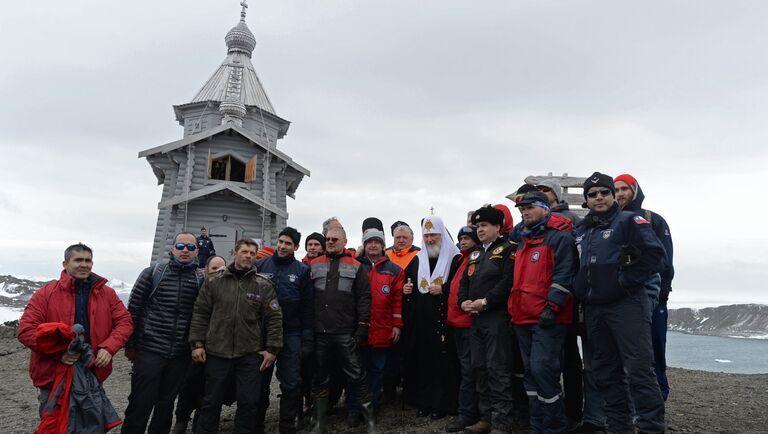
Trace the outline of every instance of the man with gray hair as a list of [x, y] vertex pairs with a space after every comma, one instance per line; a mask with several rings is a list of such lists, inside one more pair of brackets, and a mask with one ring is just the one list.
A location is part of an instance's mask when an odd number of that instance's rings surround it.
[[388, 258], [402, 269], [405, 270], [411, 261], [418, 253], [422, 249], [413, 245], [414, 237], [414, 233], [408, 224], [402, 221], [396, 221], [391, 227], [391, 233], [394, 240], [393, 245], [385, 250], [385, 253]]
[[434, 421], [456, 412], [459, 384], [459, 366], [452, 334], [447, 326], [447, 310], [451, 265], [460, 253], [439, 215], [429, 215], [424, 218], [421, 225], [423, 237], [422, 248], [405, 271], [406, 282], [403, 288], [403, 313], [404, 331], [403, 342], [405, 358], [404, 371], [404, 400], [417, 408], [417, 417], [431, 416]]
[[137, 279], [131, 292], [128, 308], [135, 326], [135, 332], [126, 345], [125, 355], [133, 364], [131, 387], [122, 434], [143, 433], [148, 427], [149, 432], [170, 432], [174, 403], [191, 361], [188, 340], [188, 335], [194, 304], [205, 277], [204, 272], [198, 268], [198, 251], [196, 235], [189, 232], [181, 232], [174, 237], [174, 242], [170, 249], [168, 262], [144, 269]]
[[362, 403], [362, 412], [367, 422], [368, 433], [377, 431], [371, 403], [371, 395], [357, 344], [367, 339], [371, 312], [371, 298], [368, 274], [359, 261], [350, 256], [345, 248], [347, 240], [345, 230], [340, 227], [331, 227], [326, 234], [326, 253], [311, 262], [311, 277], [315, 292], [314, 306], [315, 357], [316, 367], [312, 387], [315, 400], [315, 423], [310, 431], [320, 434], [326, 431], [326, 421], [329, 398], [329, 379], [334, 357], [341, 367], [354, 394]]

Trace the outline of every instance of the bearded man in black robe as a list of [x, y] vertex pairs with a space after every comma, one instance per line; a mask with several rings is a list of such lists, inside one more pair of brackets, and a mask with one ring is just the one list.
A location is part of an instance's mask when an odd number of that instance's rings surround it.
[[460, 379], [460, 371], [454, 343], [447, 325], [447, 306], [452, 263], [460, 253], [440, 217], [431, 215], [422, 219], [422, 249], [405, 270], [406, 283], [403, 293], [404, 392], [405, 402], [416, 407], [418, 417], [430, 416], [435, 420], [456, 412]]

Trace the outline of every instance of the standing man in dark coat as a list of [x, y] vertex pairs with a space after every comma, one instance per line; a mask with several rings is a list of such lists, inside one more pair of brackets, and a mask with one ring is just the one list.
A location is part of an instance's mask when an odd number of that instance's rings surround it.
[[404, 393], [406, 402], [417, 407], [417, 416], [431, 415], [432, 419], [439, 419], [456, 412], [460, 374], [455, 346], [447, 322], [447, 306], [451, 265], [460, 253], [440, 217], [431, 214], [422, 220], [422, 248], [406, 269], [403, 293], [404, 347], [405, 362], [404, 371]]
[[[271, 280], [275, 287], [282, 311], [283, 325], [283, 347], [276, 361], [277, 375], [281, 389], [279, 417], [279, 433], [292, 433], [296, 431], [295, 422], [301, 408], [301, 369], [302, 355], [310, 357], [314, 344], [314, 290], [310, 277], [309, 266], [295, 259], [294, 254], [299, 245], [301, 234], [293, 227], [286, 227], [278, 235], [276, 255], [257, 261], [256, 266], [258, 272]], [[257, 432], [262, 433], [264, 429], [264, 417], [269, 404], [270, 386], [273, 368], [269, 368], [262, 376], [262, 398], [259, 404], [257, 419]]]
[[346, 249], [346, 233], [342, 227], [330, 227], [326, 234], [326, 254], [314, 259], [311, 263], [311, 277], [315, 291], [315, 355], [316, 367], [313, 380], [313, 393], [315, 397], [315, 423], [311, 431], [318, 434], [325, 432], [328, 403], [328, 391], [330, 372], [332, 363], [340, 364], [349, 385], [353, 388], [355, 396], [359, 397], [368, 432], [376, 432], [377, 430], [371, 404], [371, 395], [359, 351], [358, 345], [360, 341], [367, 339], [370, 322], [371, 304], [370, 286], [367, 272], [358, 261], [351, 257]]
[[204, 279], [203, 271], [199, 269], [197, 261], [198, 251], [195, 235], [186, 231], [177, 235], [171, 248], [169, 262], [145, 269], [139, 276], [131, 292], [128, 308], [135, 326], [134, 333], [126, 345], [125, 356], [134, 363], [131, 379], [131, 388], [122, 429], [123, 434], [144, 433], [151, 415], [148, 431], [155, 433], [168, 433], [171, 427], [174, 401], [190, 364], [188, 340], [189, 326], [196, 297]]
[[474, 315], [470, 337], [471, 355], [476, 374], [476, 381], [481, 419], [465, 431], [471, 433], [507, 433], [513, 429], [514, 394], [512, 372], [514, 340], [510, 331], [510, 317], [506, 309], [513, 278], [514, 256], [513, 245], [500, 236], [505, 215], [500, 210], [487, 206], [476, 210], [472, 217], [482, 248], [471, 255], [459, 288], [458, 302], [461, 309]]
[[[634, 212], [649, 221], [654, 232], [664, 246], [666, 255], [658, 277], [654, 276], [646, 285], [648, 290], [648, 286], [653, 286], [654, 292], [658, 292], [657, 299], [652, 305], [652, 339], [655, 363], [654, 368], [664, 400], [666, 401], [670, 390], [666, 372], [666, 341], [668, 317], [667, 303], [671, 289], [671, 282], [674, 277], [673, 254], [673, 244], [668, 224], [662, 216], [652, 211], [642, 208], [645, 197], [643, 192], [637, 181], [632, 175], [624, 174], [614, 178], [616, 193], [616, 200], [621, 208], [626, 211]], [[660, 289], [655, 287], [660, 285]]]
[[255, 429], [257, 408], [260, 397], [261, 373], [273, 365], [282, 347], [283, 327], [282, 313], [274, 287], [270, 280], [258, 274], [253, 266], [258, 246], [254, 240], [245, 238], [236, 241], [234, 259], [232, 264], [206, 281], [195, 303], [189, 335], [189, 343], [192, 347], [192, 359], [198, 363], [205, 363], [206, 384], [199, 422], [196, 432], [200, 434], [214, 434], [218, 432], [221, 406], [234, 381], [237, 405], [233, 434], [252, 434]]
[[598, 389], [605, 401], [605, 410], [609, 431], [630, 433], [634, 429], [627, 392], [627, 384], [636, 409], [638, 431], [649, 433], [664, 433], [664, 402], [653, 369], [653, 353], [651, 339], [651, 305], [645, 290], [645, 283], [659, 268], [665, 255], [663, 246], [644, 217], [631, 212], [620, 210], [615, 200], [614, 179], [596, 171], [584, 182], [583, 193], [590, 212], [574, 233], [579, 254], [580, 266], [574, 280], [574, 291], [584, 304], [587, 330], [587, 344], [585, 350]]
[[197, 238], [197, 244], [199, 253], [198, 258], [199, 268], [206, 268], [208, 258], [216, 255], [214, 245], [211, 239], [208, 235], [208, 231], [204, 226], [200, 230], [200, 234]]

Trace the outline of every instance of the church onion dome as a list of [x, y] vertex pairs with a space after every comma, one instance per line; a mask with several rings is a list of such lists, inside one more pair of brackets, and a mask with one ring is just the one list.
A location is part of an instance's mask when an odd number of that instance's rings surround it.
[[256, 45], [256, 39], [246, 24], [243, 17], [238, 24], [229, 31], [225, 37], [225, 42], [228, 48], [228, 54], [236, 52], [244, 53], [250, 57]]

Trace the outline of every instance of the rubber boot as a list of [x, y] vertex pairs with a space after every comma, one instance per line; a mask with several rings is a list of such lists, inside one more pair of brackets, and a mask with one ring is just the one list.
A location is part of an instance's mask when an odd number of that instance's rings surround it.
[[367, 428], [367, 432], [370, 434], [378, 433], [379, 432], [376, 424], [376, 420], [373, 407], [371, 401], [362, 404], [362, 414], [366, 422]]
[[322, 397], [317, 397], [315, 401], [315, 413], [313, 426], [311, 430], [311, 434], [323, 434], [325, 431], [326, 419], [327, 417], [328, 399], [327, 395]]

